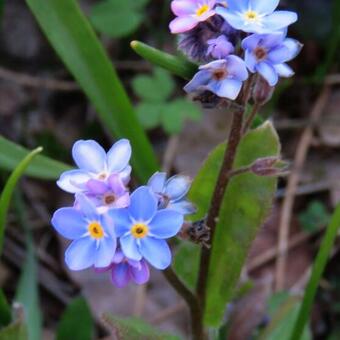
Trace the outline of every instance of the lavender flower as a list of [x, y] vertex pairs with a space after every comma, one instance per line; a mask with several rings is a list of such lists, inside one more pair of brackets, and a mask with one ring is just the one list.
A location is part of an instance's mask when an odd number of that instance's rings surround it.
[[71, 193], [78, 193], [87, 191], [86, 183], [91, 179], [105, 181], [113, 174], [118, 174], [125, 184], [129, 181], [131, 170], [129, 163], [131, 155], [131, 147], [129, 141], [125, 139], [121, 139], [112, 146], [110, 150], [106, 153], [102, 147], [96, 142], [92, 140], [80, 140], [75, 143], [72, 150], [72, 155], [75, 162], [79, 169], [67, 171], [63, 173], [57, 183], [58, 186], [65, 191]]
[[157, 210], [158, 206], [157, 200], [155, 196], [148, 187], [143, 186], [132, 192], [130, 207], [121, 209], [113, 209], [108, 212], [114, 222], [116, 233], [119, 238], [122, 251], [126, 257], [132, 260], [139, 261], [143, 258], [156, 268], [161, 270], [167, 268], [171, 262], [171, 253], [168, 245], [165, 239], [175, 236], [181, 228], [183, 223], [183, 216], [177, 212], [169, 209]]
[[232, 43], [223, 35], [220, 35], [220, 36], [214, 39], [210, 39], [206, 42], [209, 46], [207, 50], [207, 54], [212, 56], [213, 58], [217, 59], [221, 59], [225, 58], [230, 54], [234, 52], [234, 47]]
[[227, 3], [228, 4], [227, 8], [223, 7], [216, 7], [216, 13], [220, 15], [233, 27], [242, 31], [252, 33], [271, 33], [285, 28], [297, 21], [297, 15], [295, 12], [287, 11], [275, 11], [279, 3], [279, 0], [228, 0]]
[[171, 8], [173, 13], [177, 16], [169, 25], [171, 33], [181, 33], [186, 32], [192, 29], [197, 26], [200, 22], [204, 22], [209, 18], [215, 15], [214, 8], [216, 4], [216, 0], [174, 0], [171, 4]]
[[70, 269], [76, 271], [85, 269], [93, 266], [101, 268], [106, 267], [110, 265], [115, 254], [117, 241], [112, 221], [106, 215], [99, 215], [95, 207], [87, 197], [78, 193], [77, 198], [80, 208], [80, 210], [72, 208], [62, 208], [56, 211], [52, 218], [52, 224], [57, 231], [65, 238], [72, 240], [72, 242], [65, 252], [65, 262]]
[[176, 211], [184, 215], [188, 215], [193, 214], [196, 210], [195, 206], [185, 198], [190, 188], [191, 181], [188, 177], [179, 175], [174, 176], [166, 180], [166, 173], [162, 172], [156, 172], [149, 180], [147, 184], [150, 188], [156, 195], [158, 199], [158, 208], [163, 209], [168, 208]]
[[293, 71], [289, 66], [284, 63], [291, 60], [300, 52], [302, 46], [297, 40], [285, 38], [285, 34], [281, 32], [273, 34], [266, 34], [262, 35], [254, 34], [244, 39], [242, 43], [242, 46], [245, 51], [245, 61], [248, 68], [252, 73], [258, 72], [267, 81], [270, 86], [274, 86], [277, 84], [279, 76], [284, 77], [291, 77], [294, 73]]
[[248, 73], [244, 61], [240, 58], [234, 55], [229, 55], [226, 59], [214, 61], [206, 65], [200, 66], [200, 70], [188, 84], [184, 88], [185, 91], [189, 93], [197, 92], [201, 92], [208, 90], [221, 97], [231, 99], [236, 99], [241, 89], [244, 80], [248, 79]]

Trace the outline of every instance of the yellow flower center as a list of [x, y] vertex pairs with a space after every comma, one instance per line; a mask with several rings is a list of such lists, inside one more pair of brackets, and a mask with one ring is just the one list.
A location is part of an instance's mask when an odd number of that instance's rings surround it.
[[133, 225], [130, 231], [131, 231], [131, 234], [136, 238], [143, 238], [147, 235], [149, 230], [148, 226], [142, 223], [137, 223]]
[[103, 228], [100, 223], [99, 223], [95, 221], [93, 222], [91, 222], [88, 226], [88, 230], [90, 234], [91, 237], [96, 239], [100, 239], [104, 237], [104, 232]]
[[258, 14], [254, 11], [251, 10], [247, 11], [244, 15], [246, 20], [249, 21], [253, 22], [258, 20], [259, 18]]
[[197, 16], [201, 16], [205, 13], [210, 10], [210, 7], [206, 4], [203, 5], [197, 9], [196, 14]]

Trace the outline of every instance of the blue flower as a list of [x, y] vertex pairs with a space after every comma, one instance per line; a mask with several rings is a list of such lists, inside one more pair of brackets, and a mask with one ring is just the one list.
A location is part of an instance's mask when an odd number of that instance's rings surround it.
[[245, 62], [249, 70], [253, 73], [258, 72], [267, 81], [270, 86], [275, 86], [278, 81], [279, 76], [284, 77], [289, 77], [294, 74], [293, 70], [285, 63], [293, 59], [300, 51], [302, 46], [298, 41], [289, 38], [285, 38], [285, 33], [280, 32], [273, 34], [262, 34], [264, 35], [254, 34], [244, 39], [242, 43], [242, 46], [245, 51]]
[[142, 186], [133, 192], [130, 198], [130, 207], [121, 209], [113, 209], [108, 212], [114, 222], [116, 234], [119, 237], [121, 248], [125, 256], [131, 260], [140, 261], [143, 257], [154, 267], [162, 270], [168, 267], [171, 262], [171, 253], [168, 245], [165, 239], [175, 236], [181, 228], [183, 223], [183, 215], [175, 211], [169, 209], [157, 210], [157, 200], [155, 196], [148, 187]]
[[95, 206], [82, 194], [77, 194], [77, 200], [81, 209], [69, 208], [62, 208], [56, 211], [52, 218], [52, 224], [57, 231], [64, 237], [72, 241], [65, 253], [65, 262], [70, 269], [76, 271], [85, 269], [94, 266], [100, 268], [109, 266], [113, 259], [116, 249], [117, 242], [113, 224], [109, 217], [105, 215], [99, 215], [96, 210]]
[[207, 43], [209, 46], [207, 52], [207, 54], [212, 56], [213, 58], [218, 59], [222, 59], [226, 57], [230, 54], [234, 52], [234, 47], [232, 43], [223, 35], [221, 35], [216, 38], [208, 40]]
[[156, 172], [149, 180], [147, 184], [156, 195], [158, 199], [158, 209], [164, 209], [168, 208], [176, 211], [184, 215], [189, 215], [195, 213], [196, 209], [194, 205], [185, 198], [190, 188], [191, 182], [189, 178], [185, 176], [177, 175], [172, 177], [167, 180], [166, 177], [166, 173], [162, 172]]
[[279, 0], [227, 0], [228, 5], [227, 8], [223, 7], [216, 7], [216, 13], [220, 15], [234, 28], [250, 33], [271, 33], [285, 28], [297, 21], [297, 15], [295, 12], [287, 11], [275, 11], [279, 3]]
[[231, 99], [236, 99], [242, 87], [243, 81], [248, 78], [248, 74], [246, 66], [242, 59], [234, 55], [230, 55], [224, 59], [214, 61], [205, 65], [199, 67], [199, 71], [189, 83], [184, 88], [185, 91], [189, 93], [196, 92], [203, 92], [208, 90], [220, 97]]
[[75, 162], [79, 169], [67, 171], [63, 173], [57, 183], [60, 188], [70, 193], [79, 193], [87, 190], [86, 183], [91, 179], [105, 181], [113, 174], [118, 174], [124, 183], [125, 184], [129, 181], [131, 170], [129, 163], [131, 155], [131, 147], [129, 141], [125, 139], [121, 139], [112, 146], [110, 150], [106, 153], [104, 149], [96, 142], [92, 140], [80, 140], [75, 143], [72, 150], [72, 155]]

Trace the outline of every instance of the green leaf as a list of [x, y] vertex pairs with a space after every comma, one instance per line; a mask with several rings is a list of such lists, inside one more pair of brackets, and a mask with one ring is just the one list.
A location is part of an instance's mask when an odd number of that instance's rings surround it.
[[[231, 300], [250, 247], [259, 229], [270, 212], [277, 184], [277, 178], [261, 177], [250, 173], [234, 177], [231, 181], [223, 200], [214, 236], [209, 271], [206, 301], [205, 322], [213, 326], [219, 325], [224, 313], [226, 304]], [[280, 155], [280, 143], [276, 132], [271, 124], [267, 122], [257, 129], [250, 132], [244, 137], [239, 146], [235, 161], [234, 167], [238, 168], [249, 165], [259, 158]], [[216, 151], [221, 163], [223, 148]], [[209, 169], [216, 174], [220, 166]], [[204, 183], [206, 179], [201, 177], [200, 183]]]
[[26, 235], [26, 245], [27, 251], [16, 293], [16, 298], [14, 299], [22, 304], [27, 325], [28, 333], [30, 339], [41, 339], [42, 323], [42, 317], [39, 302], [39, 298], [37, 276], [37, 261], [35, 255], [33, 237], [31, 233], [31, 228], [28, 224], [28, 218], [25, 206], [19, 191], [16, 191], [16, 194], [14, 198], [14, 205], [16, 209], [16, 215], [18, 218], [18, 222], [23, 228]]
[[125, 1], [117, 0], [105, 0], [107, 1], [102, 1], [92, 7], [90, 18], [91, 21], [96, 30], [113, 38], [124, 37], [134, 32], [142, 22], [144, 16], [141, 8], [143, 4], [136, 0], [123, 0]]
[[93, 339], [94, 329], [94, 322], [91, 315], [91, 312], [85, 300], [85, 299], [79, 297], [75, 299], [69, 304], [64, 313], [58, 326], [56, 339], [59, 340], [71, 339], [74, 340], [89, 340]]
[[[60, 175], [63, 172], [71, 169], [71, 167], [63, 163], [56, 161], [44, 156], [39, 155], [35, 157], [29, 166], [25, 171], [27, 175], [41, 179], [57, 179]], [[24, 157], [28, 155], [29, 151], [23, 147], [8, 140], [1, 136], [0, 137], [0, 168], [6, 170], [12, 171], [19, 163]]]
[[2, 289], [0, 289], [0, 328], [4, 326], [6, 326], [10, 324], [11, 320], [11, 310], [6, 298]]
[[318, 230], [322, 227], [328, 224], [330, 217], [326, 208], [324, 204], [320, 201], [312, 201], [308, 206], [306, 210], [303, 213], [299, 214], [299, 220], [304, 230], [308, 232], [314, 232]]
[[28, 154], [18, 165], [12, 173], [8, 179], [4, 187], [0, 197], [0, 255], [2, 252], [2, 248], [3, 244], [6, 221], [7, 214], [12, 195], [17, 183], [20, 178], [24, 173], [28, 166], [36, 155], [42, 151], [41, 146]]
[[143, 58], [155, 65], [159, 66], [169, 71], [174, 74], [179, 76], [185, 79], [191, 79], [198, 69], [197, 65], [188, 61], [183, 58], [174, 56], [170, 54], [161, 51], [139, 41], [132, 41], [131, 46], [134, 51]]
[[146, 181], [153, 172], [158, 168], [156, 159], [151, 146], [135, 114], [131, 103], [108, 57], [86, 18], [75, 0], [26, 0], [27, 3], [50, 42], [63, 61], [91, 101], [96, 109], [103, 124], [112, 134], [119, 138], [126, 138], [130, 140], [133, 150], [133, 157], [132, 161], [135, 170], [141, 181]]
[[117, 338], [121, 340], [178, 340], [181, 338], [169, 334], [163, 333], [153, 327], [144, 321], [140, 319], [134, 318], [121, 318], [108, 314], [104, 314], [104, 318], [106, 322], [113, 328], [116, 333]]
[[136, 109], [137, 114], [140, 121], [144, 128], [149, 129], [157, 127], [160, 123], [160, 119], [161, 111], [163, 107], [163, 103], [156, 103], [143, 102], [137, 106]]
[[25, 325], [25, 324], [20, 321], [17, 321], [0, 330], [0, 339], [3, 340], [28, 340], [28, 336], [27, 329]]
[[169, 73], [164, 70], [160, 68], [155, 68], [153, 75], [139, 75], [134, 78], [132, 82], [132, 86], [135, 93], [141, 98], [146, 101], [150, 102], [154, 102], [161, 103], [167, 100], [170, 96], [174, 90], [175, 84], [172, 78]]

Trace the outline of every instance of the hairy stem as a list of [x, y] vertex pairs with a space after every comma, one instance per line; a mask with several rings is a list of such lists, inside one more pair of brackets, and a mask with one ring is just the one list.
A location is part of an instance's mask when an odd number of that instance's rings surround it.
[[178, 277], [171, 267], [170, 267], [163, 271], [164, 276], [171, 285], [177, 292], [180, 296], [181, 295], [188, 305], [190, 310], [191, 322], [191, 327], [193, 338], [195, 340], [205, 340], [206, 338], [204, 331], [202, 310], [199, 302], [197, 298], [193, 293]]

